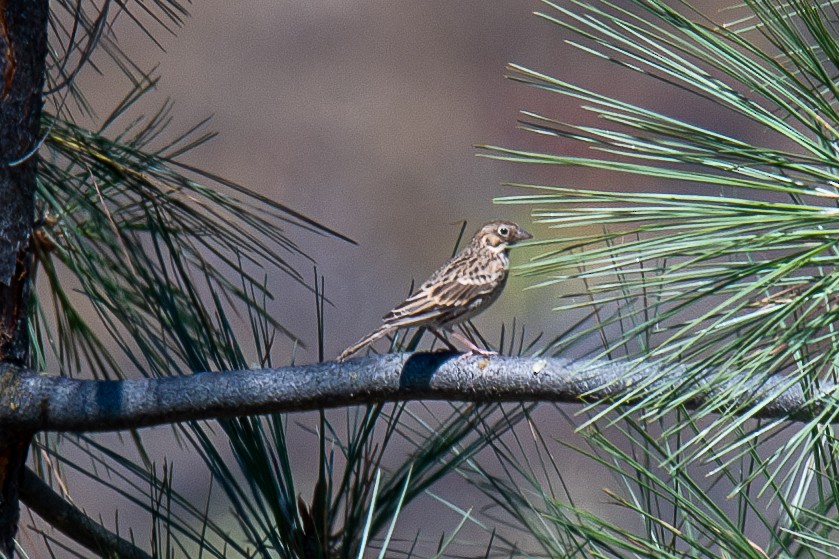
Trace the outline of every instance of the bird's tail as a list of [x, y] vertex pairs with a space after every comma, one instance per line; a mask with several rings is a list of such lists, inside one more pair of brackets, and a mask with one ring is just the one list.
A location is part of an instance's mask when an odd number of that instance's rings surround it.
[[344, 361], [367, 345], [383, 337], [391, 331], [393, 327], [389, 325], [383, 325], [346, 349], [338, 356], [337, 361]]

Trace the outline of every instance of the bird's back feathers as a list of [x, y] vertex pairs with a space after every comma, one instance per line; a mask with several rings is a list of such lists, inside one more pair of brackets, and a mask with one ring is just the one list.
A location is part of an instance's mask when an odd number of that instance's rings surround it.
[[402, 303], [384, 316], [384, 322], [395, 327], [404, 327], [431, 323], [442, 327], [449, 323], [464, 320], [460, 315], [468, 313], [472, 316], [484, 308], [483, 302], [496, 290], [500, 293], [506, 281], [508, 262], [506, 254], [488, 255], [474, 250], [470, 246], [448, 262], [436, 272]]

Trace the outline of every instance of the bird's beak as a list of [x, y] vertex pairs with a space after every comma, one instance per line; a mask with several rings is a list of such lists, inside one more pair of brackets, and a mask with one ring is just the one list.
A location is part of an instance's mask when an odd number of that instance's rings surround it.
[[519, 228], [518, 231], [516, 238], [516, 242], [530, 239], [534, 236], [522, 228]]

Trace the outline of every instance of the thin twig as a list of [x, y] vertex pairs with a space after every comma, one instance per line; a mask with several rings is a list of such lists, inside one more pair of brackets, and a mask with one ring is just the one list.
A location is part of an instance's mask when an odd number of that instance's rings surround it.
[[151, 559], [151, 556], [130, 542], [111, 532], [88, 516], [82, 511], [67, 501], [27, 467], [24, 472], [20, 488], [20, 496], [22, 501], [50, 525], [87, 549], [104, 557], [119, 557], [123, 559]]

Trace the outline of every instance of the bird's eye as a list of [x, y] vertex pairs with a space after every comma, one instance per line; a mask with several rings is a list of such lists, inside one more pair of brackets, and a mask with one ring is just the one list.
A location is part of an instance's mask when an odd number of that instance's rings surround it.
[[503, 237], [507, 237], [509, 234], [509, 228], [506, 226], [502, 226], [498, 228], [498, 233]]

